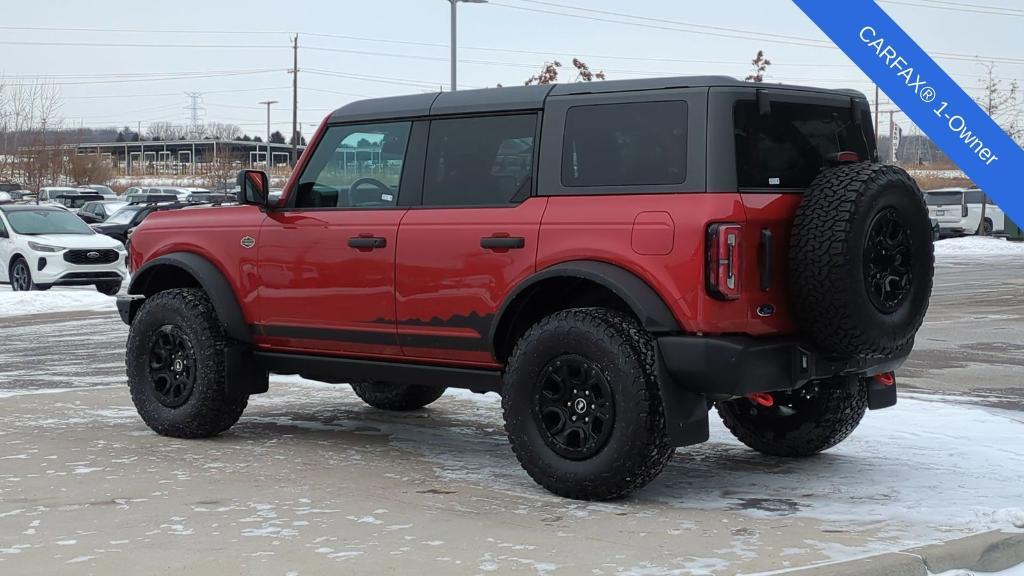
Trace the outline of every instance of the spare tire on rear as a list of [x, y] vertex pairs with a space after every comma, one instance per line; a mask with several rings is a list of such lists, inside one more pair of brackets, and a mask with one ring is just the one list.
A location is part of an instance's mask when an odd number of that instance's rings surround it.
[[790, 241], [790, 292], [797, 321], [802, 331], [823, 351], [839, 356], [886, 357], [910, 347], [928, 308], [934, 268], [933, 244], [927, 208], [920, 190], [910, 175], [898, 167], [867, 163], [840, 166], [824, 171], [814, 180], [798, 208]]

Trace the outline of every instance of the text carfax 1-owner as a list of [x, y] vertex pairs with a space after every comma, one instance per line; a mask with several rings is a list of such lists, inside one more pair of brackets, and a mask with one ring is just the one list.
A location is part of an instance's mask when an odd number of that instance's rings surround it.
[[848, 0], [838, 9], [836, 3], [817, 0], [794, 0], [795, 4], [809, 16], [908, 116], [920, 128], [981, 188], [1017, 222], [1024, 222], [1024, 187], [1020, 173], [1024, 165], [1024, 152], [873, 0]]

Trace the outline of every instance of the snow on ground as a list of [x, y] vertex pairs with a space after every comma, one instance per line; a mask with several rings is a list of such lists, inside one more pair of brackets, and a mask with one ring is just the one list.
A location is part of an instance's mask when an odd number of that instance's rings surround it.
[[941, 240], [935, 243], [935, 253], [937, 258], [948, 257], [971, 256], [1024, 256], [1024, 242], [1011, 242], [1000, 238], [984, 237], [964, 237]]
[[1024, 564], [1019, 565], [997, 573], [988, 573], [974, 572], [963, 570], [956, 570], [940, 573], [942, 574], [932, 574], [929, 576], [1024, 576]]
[[62, 289], [54, 288], [48, 291], [14, 292], [7, 286], [0, 286], [0, 318], [5, 318], [35, 314], [84, 311], [116, 311], [116, 299], [112, 297], [101, 294], [90, 287], [86, 289]]
[[[839, 530], [868, 526], [884, 526], [887, 532], [904, 540], [924, 544], [956, 537], [957, 533], [1024, 529], [1024, 496], [1020, 483], [1024, 473], [1024, 415], [1019, 412], [953, 403], [949, 398], [903, 393], [896, 407], [867, 414], [860, 426], [848, 440], [817, 457], [803, 460], [776, 459], [758, 455], [735, 440], [712, 411], [710, 443], [678, 450], [671, 466], [681, 469], [663, 475], [639, 494], [674, 507], [735, 510], [739, 507], [761, 517], [808, 517], [827, 521]], [[480, 395], [461, 390], [448, 390], [446, 397], [469, 400], [477, 406], [478, 418], [488, 414], [500, 423], [500, 398], [495, 394]], [[489, 469], [478, 462], [471, 466], [482, 472]], [[465, 471], [450, 470], [454, 477]], [[730, 485], [729, 491], [715, 488]]]

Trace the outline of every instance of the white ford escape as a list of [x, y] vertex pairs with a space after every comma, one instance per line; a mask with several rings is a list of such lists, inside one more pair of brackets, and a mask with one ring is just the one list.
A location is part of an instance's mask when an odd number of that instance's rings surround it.
[[127, 274], [125, 247], [115, 239], [96, 233], [78, 217], [61, 207], [41, 205], [2, 205], [0, 209], [0, 283], [10, 284], [15, 291], [46, 290], [53, 286], [95, 286], [100, 293], [116, 295]]

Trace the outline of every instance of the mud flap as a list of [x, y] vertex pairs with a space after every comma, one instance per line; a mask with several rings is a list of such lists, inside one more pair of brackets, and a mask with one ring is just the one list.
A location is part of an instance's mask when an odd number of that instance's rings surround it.
[[660, 351], [656, 355], [657, 375], [665, 417], [666, 431], [673, 446], [682, 447], [706, 442], [709, 438], [709, 425], [708, 416], [710, 407], [706, 397], [701, 394], [694, 393], [684, 388], [670, 376], [662, 361]]
[[239, 343], [233, 343], [225, 346], [225, 354], [226, 388], [229, 395], [237, 397], [268, 392], [269, 387], [269, 372], [253, 357], [251, 346]]
[[897, 403], [897, 387], [895, 383], [888, 385], [881, 384], [876, 378], [867, 378], [868, 386], [868, 406], [870, 410], [877, 410], [887, 408], [893, 406]]

